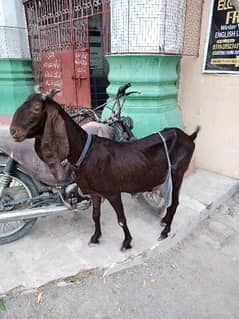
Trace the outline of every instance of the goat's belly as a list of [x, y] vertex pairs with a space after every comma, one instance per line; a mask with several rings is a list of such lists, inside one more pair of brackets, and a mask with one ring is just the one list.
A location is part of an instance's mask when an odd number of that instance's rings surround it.
[[152, 163], [146, 167], [130, 165], [122, 167], [116, 167], [116, 165], [104, 165], [104, 167], [101, 167], [92, 174], [92, 170], [83, 170], [84, 173], [78, 175], [77, 182], [83, 193], [96, 193], [101, 194], [106, 197], [107, 194], [114, 194], [122, 192], [132, 193], [136, 193], [140, 192], [151, 191], [155, 187], [163, 183], [166, 176], [167, 170], [160, 168]]
[[125, 176], [120, 175], [114, 180], [109, 181], [105, 180], [105, 185], [101, 187], [103, 191], [103, 189], [108, 192], [119, 192], [134, 193], [150, 191], [155, 187], [156, 187], [163, 183], [165, 179], [165, 176], [142, 176], [137, 175], [124, 177]]
[[121, 192], [132, 193], [146, 192], [151, 191], [156, 187], [157, 187], [164, 182], [159, 181], [158, 182], [152, 183], [143, 183], [136, 185], [135, 183], [134, 185], [130, 184], [131, 183], [125, 185], [121, 185], [120, 190]]

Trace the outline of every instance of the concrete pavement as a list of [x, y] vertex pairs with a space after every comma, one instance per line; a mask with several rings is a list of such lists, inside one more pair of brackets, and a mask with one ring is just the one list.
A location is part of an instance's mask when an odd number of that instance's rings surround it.
[[159, 224], [160, 218], [144, 208], [136, 201], [128, 195], [124, 195], [124, 203], [129, 227], [134, 238], [132, 250], [123, 253], [119, 250], [123, 237], [123, 233], [116, 221], [116, 216], [109, 204], [105, 201], [102, 210], [102, 227], [103, 235], [100, 245], [92, 248], [88, 247], [87, 243], [93, 231], [93, 226], [90, 210], [76, 215], [70, 212], [63, 217], [50, 217], [40, 219], [31, 233], [19, 241], [0, 247], [1, 254], [0, 263], [0, 294], [4, 295], [10, 292], [17, 292], [32, 289], [53, 281], [64, 282], [65, 278], [85, 276], [94, 268], [103, 273], [104, 277], [118, 271], [136, 264], [142, 264], [145, 258], [152, 256], [155, 252], [160, 253], [173, 247], [187, 235], [191, 232], [193, 228], [213, 210], [231, 196], [238, 189], [239, 181], [200, 169], [191, 176], [185, 179], [182, 188], [180, 198], [180, 204], [174, 220], [169, 238], [161, 242], [157, 241], [161, 228]]
[[209, 218], [197, 225], [192, 233], [170, 250], [160, 254], [160, 247], [154, 249], [153, 256], [144, 259], [144, 263], [119, 271], [108, 276], [102, 276], [102, 271], [98, 270], [87, 277], [83, 275], [42, 287], [35, 291], [30, 291], [20, 294], [12, 294], [4, 298], [6, 311], [0, 311], [0, 319], [77, 319], [81, 318], [88, 319], [199, 319], [237, 319], [239, 311], [238, 296], [239, 292], [239, 191], [235, 196], [216, 210], [212, 211]]

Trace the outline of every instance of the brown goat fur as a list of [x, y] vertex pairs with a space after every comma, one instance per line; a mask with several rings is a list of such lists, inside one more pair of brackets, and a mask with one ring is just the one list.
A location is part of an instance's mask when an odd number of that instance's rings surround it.
[[[130, 142], [116, 142], [109, 139], [93, 136], [92, 143], [86, 157], [79, 168], [75, 170], [76, 181], [83, 193], [91, 194], [93, 202], [93, 219], [95, 223], [95, 231], [91, 238], [89, 243], [98, 243], [101, 235], [100, 214], [101, 197], [106, 198], [111, 204], [116, 212], [119, 225], [123, 228], [125, 237], [121, 249], [131, 248], [131, 242], [132, 238], [128, 228], [121, 198], [121, 192], [134, 193], [150, 191], [155, 187], [163, 183], [168, 173], [168, 164], [163, 143], [158, 133], [156, 133], [141, 139]], [[71, 119], [69, 115], [55, 102], [49, 98], [44, 98], [39, 94], [33, 94], [18, 108], [12, 120], [10, 131], [14, 139], [19, 142], [27, 138], [35, 137], [35, 149], [40, 158], [49, 166], [58, 183], [60, 183], [64, 175], [64, 170], [61, 165], [61, 161], [66, 158], [73, 166], [77, 161], [84, 147], [87, 137], [87, 133]], [[160, 132], [165, 138], [172, 167], [172, 182], [173, 186], [172, 203], [162, 221], [164, 228], [161, 234], [161, 238], [167, 237], [171, 227], [172, 220], [178, 205], [179, 190], [183, 179], [184, 174], [188, 167], [195, 147], [193, 140], [196, 138], [199, 128], [190, 136], [177, 128], [168, 128]]]

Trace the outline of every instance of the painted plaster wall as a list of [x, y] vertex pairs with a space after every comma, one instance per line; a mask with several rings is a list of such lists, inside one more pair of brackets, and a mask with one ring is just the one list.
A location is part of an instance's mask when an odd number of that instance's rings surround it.
[[185, 7], [185, 0], [130, 0], [111, 0], [111, 53], [153, 53], [164, 52], [177, 54], [182, 52]]
[[[134, 132], [137, 137], [142, 137], [164, 128], [174, 126], [181, 127], [182, 123], [180, 113], [176, 106], [177, 96], [177, 83], [178, 77], [177, 68], [180, 58], [176, 53], [181, 53], [183, 45], [183, 39], [185, 8], [185, 0], [111, 0], [111, 55], [106, 57], [109, 63], [110, 69], [108, 77], [110, 84], [106, 91], [110, 97], [114, 96], [118, 87], [124, 83], [130, 82], [132, 85], [132, 90], [137, 90], [141, 92], [140, 96], [136, 94], [129, 97], [126, 102], [123, 109], [123, 114], [133, 117], [134, 123]], [[175, 55], [163, 55], [164, 52], [171, 53]], [[104, 110], [103, 116], [107, 116], [107, 110]]]
[[32, 91], [33, 83], [33, 79], [31, 65], [28, 42], [24, 10], [22, 0], [0, 0], [0, 66], [0, 124], [9, 124], [12, 115], [16, 109]]
[[0, 51], [0, 59], [30, 59], [29, 49], [27, 35], [24, 8], [21, 0], [0, 0], [0, 44], [1, 42]]
[[181, 110], [186, 131], [191, 132], [197, 125], [201, 125], [201, 132], [197, 140], [195, 156], [197, 166], [204, 168], [226, 175], [239, 178], [239, 94], [239, 76], [235, 75], [211, 74], [202, 74], [204, 52], [207, 39], [206, 37], [211, 6], [211, 0], [206, 0], [203, 7], [201, 34], [199, 56], [197, 57], [183, 57], [181, 65], [181, 76], [179, 98], [178, 103]]

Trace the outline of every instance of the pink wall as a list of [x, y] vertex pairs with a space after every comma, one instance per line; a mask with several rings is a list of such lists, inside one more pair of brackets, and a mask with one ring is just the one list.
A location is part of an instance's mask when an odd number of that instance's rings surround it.
[[13, 116], [6, 116], [0, 115], [0, 127], [3, 126], [8, 126], [10, 124], [12, 117]]

